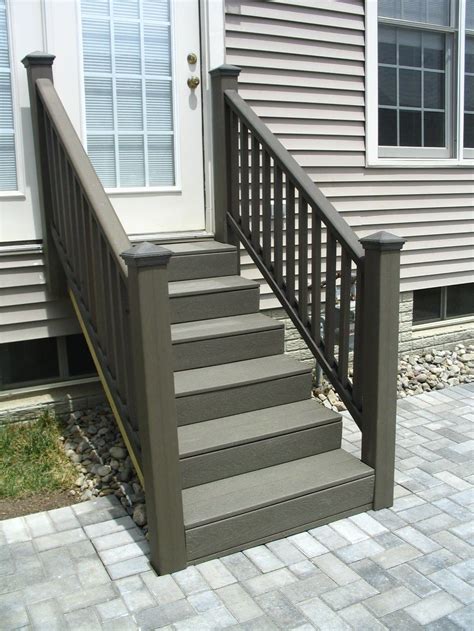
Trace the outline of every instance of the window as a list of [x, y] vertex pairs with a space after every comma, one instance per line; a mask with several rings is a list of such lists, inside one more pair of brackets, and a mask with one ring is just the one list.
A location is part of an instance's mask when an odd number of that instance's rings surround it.
[[474, 314], [474, 282], [469, 284], [455, 285], [454, 286], [423, 289], [414, 292], [413, 324], [419, 324], [454, 318], [464, 317]]
[[[368, 29], [372, 23], [377, 33], [376, 43], [368, 32], [368, 94], [373, 84], [377, 83], [377, 90], [373, 89], [367, 124], [372, 127], [372, 142], [376, 137], [377, 151], [368, 150], [374, 158], [443, 159], [460, 159], [474, 157], [474, 0], [379, 0], [368, 4]], [[370, 59], [377, 57], [376, 81], [370, 81], [370, 77], [375, 78], [375, 62], [371, 65]], [[376, 116], [376, 122], [371, 121]]]
[[6, 5], [6, 0], [0, 0], [0, 191], [12, 191], [17, 190], [17, 179], [15, 145], [14, 117], [13, 108], [12, 83], [11, 63], [10, 58], [7, 14]]
[[25, 386], [87, 376], [95, 374], [95, 368], [85, 340], [82, 334], [63, 337], [38, 339], [8, 343], [0, 345], [0, 389]]
[[104, 186], [110, 188], [175, 186], [175, 165], [172, 63], [171, 55], [170, 0], [82, 0], [82, 22], [84, 81], [88, 154]]

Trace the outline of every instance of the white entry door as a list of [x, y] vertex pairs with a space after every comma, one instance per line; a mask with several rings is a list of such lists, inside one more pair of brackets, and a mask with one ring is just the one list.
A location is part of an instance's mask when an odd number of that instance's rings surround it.
[[[69, 88], [74, 92], [74, 67], [77, 67], [79, 88], [81, 93], [81, 114], [78, 126], [90, 158], [127, 232], [132, 235], [201, 231], [205, 228], [201, 80], [199, 13], [198, 0], [79, 0], [75, 3], [54, 0], [51, 4], [50, 24], [54, 33], [53, 45], [58, 73], [56, 81], [59, 93], [67, 100]], [[79, 64], [61, 64], [61, 54], [71, 62], [71, 21], [76, 24]], [[75, 15], [72, 21], [71, 4], [75, 4]]]

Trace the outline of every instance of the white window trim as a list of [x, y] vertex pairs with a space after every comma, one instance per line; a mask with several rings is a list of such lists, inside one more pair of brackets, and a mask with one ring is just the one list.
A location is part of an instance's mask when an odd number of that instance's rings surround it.
[[19, 149], [23, 146], [23, 131], [20, 123], [21, 119], [21, 112], [19, 100], [20, 88], [20, 80], [18, 68], [23, 69], [17, 58], [14, 46], [13, 29], [13, 19], [14, 3], [10, 0], [6, 0], [6, 13], [8, 44], [10, 56], [10, 73], [12, 98], [13, 120], [14, 137], [16, 168], [16, 189], [7, 191], [0, 190], [0, 199], [5, 200], [26, 200], [25, 165], [23, 152]]
[[[474, 166], [474, 160], [469, 157], [464, 157], [463, 153], [469, 153], [473, 150], [463, 150], [462, 144], [463, 132], [463, 117], [460, 104], [464, 98], [464, 37], [457, 56], [461, 61], [458, 66], [457, 88], [455, 98], [457, 112], [456, 119], [456, 130], [457, 140], [455, 144], [456, 156], [451, 158], [435, 158], [383, 157], [379, 156], [378, 133], [378, 23], [377, 0], [366, 0], [365, 23], [366, 47], [365, 75], [366, 101], [365, 109], [366, 123], [366, 166], [378, 168], [397, 167], [401, 168], [412, 167], [426, 168], [465, 167]], [[462, 22], [458, 26], [464, 25], [465, 5], [465, 0], [459, 0], [459, 9]]]

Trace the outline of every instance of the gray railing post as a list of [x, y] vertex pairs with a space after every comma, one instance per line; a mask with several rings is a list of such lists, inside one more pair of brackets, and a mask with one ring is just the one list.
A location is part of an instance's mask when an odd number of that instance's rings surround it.
[[52, 64], [56, 56], [42, 52], [33, 52], [23, 58], [22, 62], [27, 71], [29, 96], [37, 173], [38, 189], [40, 203], [46, 276], [48, 291], [55, 297], [62, 297], [66, 291], [66, 278], [54, 243], [51, 229], [52, 225], [52, 203], [49, 173], [49, 166], [46, 151], [46, 139], [43, 116], [39, 117], [38, 98], [36, 90], [36, 80], [41, 79], [48, 79], [53, 82]]
[[215, 217], [215, 236], [217, 240], [226, 243], [230, 242], [229, 238], [227, 220], [227, 211], [230, 210], [231, 178], [238, 177], [238, 173], [231, 174], [230, 170], [229, 149], [229, 128], [226, 122], [224, 95], [224, 90], [238, 90], [238, 77], [240, 73], [240, 68], [230, 65], [222, 65], [210, 71], [212, 96], [213, 146], [213, 187], [214, 193], [213, 202]]
[[375, 469], [374, 510], [391, 506], [393, 502], [395, 451], [398, 349], [400, 252], [405, 240], [386, 232], [379, 232], [360, 240], [365, 252], [365, 262], [363, 331], [362, 398], [362, 461]]
[[145, 490], [152, 564], [158, 573], [165, 574], [184, 568], [186, 564], [185, 540], [179, 458], [169, 307], [167, 264], [172, 254], [165, 248], [146, 242], [129, 249], [121, 255], [128, 267], [129, 299], [132, 347], [134, 361], [135, 403], [140, 439], [142, 468], [145, 482]]

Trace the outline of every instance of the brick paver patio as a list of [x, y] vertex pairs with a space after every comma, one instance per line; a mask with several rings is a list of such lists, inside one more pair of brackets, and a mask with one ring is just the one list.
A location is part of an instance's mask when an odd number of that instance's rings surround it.
[[[398, 415], [396, 501], [393, 509], [363, 514], [178, 572], [171, 576], [157, 577], [149, 567], [147, 542], [114, 496], [0, 523], [0, 629], [63, 629], [91, 631], [98, 629], [155, 629], [200, 631], [227, 628], [263, 631], [274, 629], [322, 630], [420, 629], [441, 630], [474, 629], [474, 582], [472, 506], [473, 502], [474, 384], [455, 387], [399, 401]], [[359, 453], [359, 434], [353, 422], [346, 421], [343, 448]]]

